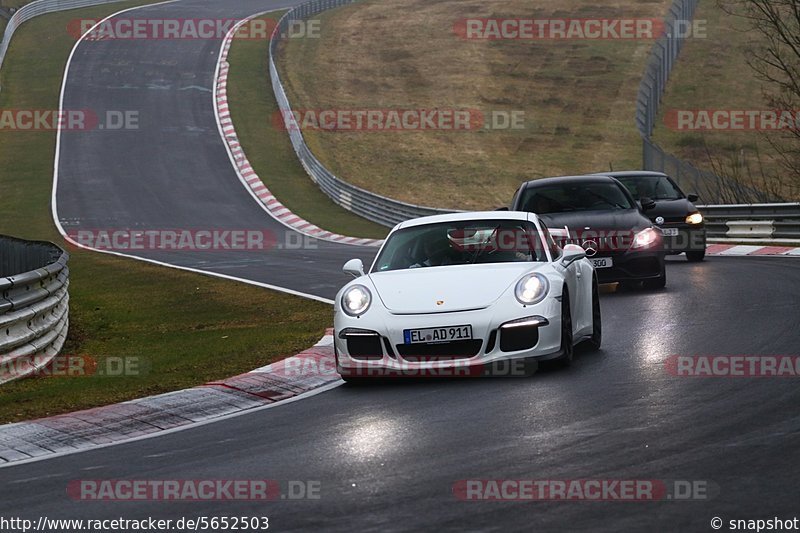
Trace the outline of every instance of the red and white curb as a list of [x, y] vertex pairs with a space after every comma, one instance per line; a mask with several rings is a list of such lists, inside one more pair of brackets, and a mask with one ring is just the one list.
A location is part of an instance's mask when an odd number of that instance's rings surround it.
[[796, 247], [777, 246], [755, 245], [719, 244], [708, 244], [706, 254], [712, 256], [789, 256], [800, 257], [800, 248]]
[[335, 370], [332, 330], [328, 330], [323, 338], [313, 347], [292, 357], [235, 377], [188, 389], [96, 408], [19, 423], [0, 425], [0, 467], [35, 461], [165, 434], [217, 421], [319, 393], [339, 385], [341, 381]]
[[278, 201], [261, 180], [248, 160], [241, 146], [231, 118], [227, 96], [227, 83], [230, 66], [227, 61], [229, 51], [235, 33], [241, 25], [248, 21], [244, 20], [235, 25], [227, 34], [222, 44], [214, 86], [214, 103], [221, 134], [227, 146], [236, 170], [241, 180], [272, 216], [285, 225], [301, 233], [314, 238], [346, 244], [369, 246], [381, 246], [382, 240], [358, 238], [336, 234], [320, 228], [296, 215]]

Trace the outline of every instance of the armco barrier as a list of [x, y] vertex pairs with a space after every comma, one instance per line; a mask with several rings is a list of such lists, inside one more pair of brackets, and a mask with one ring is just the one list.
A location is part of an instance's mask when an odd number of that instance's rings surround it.
[[30, 374], [47, 365], [63, 346], [68, 328], [68, 300], [69, 271], [67, 266], [68, 254], [56, 245], [45, 242], [33, 242], [0, 235], [0, 383], [4, 383]]
[[313, 15], [329, 9], [349, 4], [354, 0], [313, 0], [289, 11], [281, 19], [271, 37], [270, 47], [269, 66], [273, 89], [294, 149], [302, 165], [313, 181], [338, 205], [356, 214], [374, 222], [390, 227], [402, 221], [423, 216], [453, 212], [454, 211], [415, 205], [388, 198], [357, 187], [339, 178], [332, 173], [315, 157], [306, 144], [302, 133], [291, 112], [291, 108], [276, 65], [276, 61], [283, 36], [290, 34], [289, 27], [293, 22], [306, 19]]
[[784, 243], [795, 244], [800, 243], [800, 203], [775, 203], [770, 204], [710, 205], [697, 207], [705, 215], [708, 238], [714, 242], [769, 243]]
[[123, 0], [37, 0], [18, 9], [10, 19], [0, 42], [0, 71], [12, 38], [16, 30], [25, 22], [37, 16], [50, 13], [91, 6], [118, 2]]

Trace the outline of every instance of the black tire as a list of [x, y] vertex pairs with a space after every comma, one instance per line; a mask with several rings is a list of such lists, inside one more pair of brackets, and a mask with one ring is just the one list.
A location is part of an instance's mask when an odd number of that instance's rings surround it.
[[572, 364], [574, 356], [572, 325], [569, 296], [565, 285], [562, 295], [561, 328], [561, 355], [555, 360], [559, 366], [568, 367]]
[[664, 265], [662, 265], [661, 275], [657, 278], [644, 281], [644, 287], [648, 289], [663, 289], [666, 285], [666, 269]]
[[706, 253], [704, 249], [700, 251], [686, 251], [686, 257], [689, 262], [703, 262]]
[[593, 328], [592, 335], [586, 344], [593, 350], [598, 350], [601, 348], [602, 340], [602, 319], [600, 306], [599, 289], [596, 279], [593, 283], [592, 294], [592, 314]]

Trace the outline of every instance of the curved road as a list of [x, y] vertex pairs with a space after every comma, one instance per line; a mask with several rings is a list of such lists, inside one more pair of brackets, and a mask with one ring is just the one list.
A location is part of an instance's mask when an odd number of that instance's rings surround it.
[[[83, 518], [268, 515], [275, 531], [317, 528], [337, 531], [429, 529], [511, 531], [710, 531], [709, 519], [790, 517], [798, 513], [796, 482], [800, 469], [800, 391], [796, 378], [678, 378], [665, 371], [664, 360], [673, 354], [796, 354], [800, 341], [797, 329], [800, 271], [793, 259], [722, 258], [695, 265], [680, 261], [669, 263], [670, 284], [664, 292], [603, 294], [606, 340], [602, 352], [579, 354], [572, 369], [542, 371], [532, 377], [398, 383], [362, 388], [344, 386], [302, 401], [162, 437], [0, 470], [0, 482], [7, 490], [0, 502], [1, 516]], [[670, 479], [707, 481], [719, 491], [709, 501], [613, 502], [459, 502], [450, 490], [457, 479]], [[80, 479], [261, 479], [321, 481], [320, 500], [253, 503], [75, 502], [66, 496], [67, 482]]]
[[[0, 516], [67, 518], [119, 518], [268, 515], [275, 530], [410, 530], [414, 529], [475, 530], [710, 531], [709, 519], [792, 517], [800, 512], [795, 487], [800, 468], [800, 391], [794, 378], [714, 379], [672, 377], [663, 364], [669, 355], [797, 355], [800, 344], [800, 270], [791, 258], [712, 258], [701, 265], [671, 260], [666, 291], [603, 295], [605, 342], [602, 352], [581, 354], [572, 369], [543, 371], [530, 378], [413, 382], [365, 388], [340, 387], [309, 399], [161, 437], [0, 470]], [[59, 167], [58, 216], [67, 230], [109, 228], [257, 228], [278, 232], [287, 230], [268, 217], [239, 183], [218, 134], [211, 107], [211, 82], [220, 43], [207, 41], [99, 41], [78, 46], [65, 86], [65, 109], [142, 109], [141, 130], [62, 135]], [[714, 486], [711, 500], [687, 502], [462, 502], [452, 495], [454, 481], [478, 478], [577, 479], [581, 478], [695, 480]], [[171, 503], [157, 502], [75, 502], [66, 495], [68, 481], [84, 479], [235, 479], [320, 480], [321, 499], [313, 501]], [[320, 242], [318, 250], [204, 254], [141, 253], [144, 257], [254, 280], [330, 298], [343, 280], [336, 273], [345, 259], [368, 250]], [[164, 18], [241, 17], [277, 6], [277, 2], [249, 0], [195, 0], [146, 8], [122, 16]]]
[[[375, 249], [310, 239], [307, 246], [292, 248], [299, 235], [269, 216], [239, 181], [219, 133], [214, 113], [212, 86], [221, 40], [114, 40], [82, 41], [75, 50], [64, 86], [63, 110], [91, 110], [104, 120], [108, 111], [138, 111], [138, 129], [62, 132], [58, 156], [57, 217], [66, 232], [130, 230], [243, 230], [267, 233], [285, 247], [268, 251], [185, 251], [139, 250], [131, 254], [167, 263], [260, 282], [330, 299], [346, 281], [340, 269], [347, 260], [358, 256], [366, 261], [374, 255]], [[259, 12], [299, 3], [273, 0], [242, 0], [230, 1], [188, 0], [146, 7], [121, 14], [122, 19], [241, 19]]]

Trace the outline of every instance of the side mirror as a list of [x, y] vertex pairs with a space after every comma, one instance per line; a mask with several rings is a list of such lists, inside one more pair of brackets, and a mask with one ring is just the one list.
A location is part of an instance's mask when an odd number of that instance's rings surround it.
[[698, 201], [699, 199], [699, 195], [693, 193], [687, 195], [687, 199], [688, 201], [693, 203]]
[[351, 259], [344, 265], [343, 270], [344, 273], [349, 274], [356, 278], [360, 277], [365, 275], [363, 263], [361, 259]]
[[640, 199], [640, 203], [644, 211], [653, 210], [656, 206], [656, 202], [649, 198], [645, 197]]
[[566, 244], [563, 249], [563, 256], [561, 262], [564, 267], [568, 266], [574, 261], [582, 259], [586, 257], [586, 253], [584, 249], [580, 246], [575, 244]]

